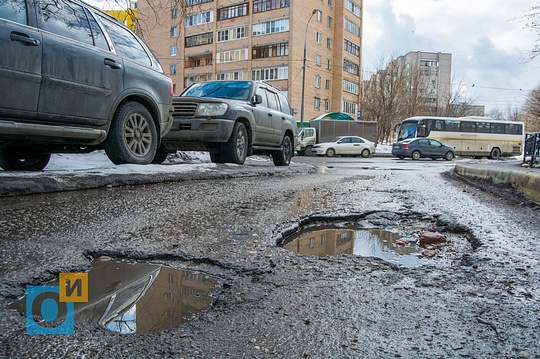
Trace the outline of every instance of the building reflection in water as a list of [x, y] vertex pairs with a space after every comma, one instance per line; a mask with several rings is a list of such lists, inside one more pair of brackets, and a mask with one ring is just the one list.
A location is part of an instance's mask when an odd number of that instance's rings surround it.
[[320, 227], [302, 232], [295, 236], [292, 236], [283, 243], [282, 247], [290, 251], [305, 254], [317, 256], [330, 256], [340, 254], [352, 254], [365, 257], [377, 257], [389, 262], [395, 263], [407, 267], [413, 267], [428, 263], [427, 260], [418, 257], [419, 249], [416, 245], [412, 244], [403, 245], [403, 241], [396, 242], [402, 238], [399, 234], [379, 229], [359, 229], [328, 227]]

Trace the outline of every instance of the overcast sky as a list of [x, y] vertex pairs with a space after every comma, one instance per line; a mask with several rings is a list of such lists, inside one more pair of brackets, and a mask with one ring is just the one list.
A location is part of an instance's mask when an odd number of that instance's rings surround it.
[[486, 105], [486, 113], [495, 107], [505, 113], [508, 107], [521, 107], [527, 94], [540, 84], [540, 56], [531, 61], [526, 57], [540, 35], [525, 27], [525, 21], [521, 19], [537, 2], [532, 0], [363, 0], [363, 62], [364, 78], [379, 68], [381, 59], [387, 61], [412, 51], [447, 52], [452, 54], [452, 75], [455, 83], [466, 84], [467, 98], [477, 98], [476, 104]]

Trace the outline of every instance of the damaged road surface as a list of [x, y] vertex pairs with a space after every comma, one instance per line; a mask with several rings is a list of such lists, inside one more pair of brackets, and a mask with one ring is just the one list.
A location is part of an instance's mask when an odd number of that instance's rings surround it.
[[[517, 197], [498, 196], [444, 175], [454, 164], [440, 161], [401, 161], [390, 158], [366, 158], [314, 163], [316, 171], [265, 176], [188, 181], [4, 198], [0, 198], [0, 295], [0, 358], [69, 357], [130, 358], [147, 357], [196, 358], [453, 358], [540, 358], [540, 285], [538, 208]], [[94, 304], [101, 312], [92, 312], [94, 320], [86, 320], [74, 310], [74, 333], [61, 335], [26, 334], [26, 316], [12, 306], [25, 295], [26, 286], [47, 286], [59, 279], [59, 273], [90, 273], [97, 260], [115, 263], [151, 263], [137, 282], [136, 291], [117, 291], [119, 287], [131, 288], [124, 277], [108, 274]], [[418, 263], [410, 266], [360, 253], [341, 228], [361, 229], [379, 235], [381, 247], [395, 248], [396, 252], [416, 256]], [[130, 328], [140, 326], [142, 302], [154, 317], [186, 317], [153, 332], [111, 331], [99, 324], [106, 317], [129, 319]], [[170, 303], [192, 306], [205, 288], [210, 291], [205, 307], [185, 315]], [[427, 232], [445, 240], [420, 247], [420, 237]], [[305, 252], [286, 249], [288, 237], [296, 235]], [[302, 237], [310, 227], [335, 230]], [[171, 285], [185, 277], [191, 281], [185, 288]], [[189, 276], [165, 274], [172, 270], [189, 271]], [[151, 292], [147, 283], [163, 287], [164, 291]], [[335, 249], [327, 253], [314, 251], [322, 245]], [[122, 303], [117, 297], [132, 292]], [[203, 279], [213, 278], [210, 284], [201, 285]]]

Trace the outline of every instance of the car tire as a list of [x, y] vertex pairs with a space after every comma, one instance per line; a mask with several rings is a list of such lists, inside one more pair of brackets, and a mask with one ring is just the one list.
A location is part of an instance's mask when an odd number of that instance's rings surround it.
[[450, 151], [449, 151], [445, 154], [444, 159], [447, 161], [452, 161], [454, 158], [454, 154]]
[[40, 171], [44, 169], [49, 162], [51, 155], [46, 153], [41, 153], [30, 150], [5, 149], [0, 151], [0, 167], [7, 171]]
[[369, 149], [365, 148], [367, 149], [363, 149], [361, 153], [361, 156], [364, 158], [366, 158], [370, 156], [370, 152]]
[[289, 166], [292, 156], [292, 151], [294, 150], [292, 145], [292, 141], [289, 135], [285, 135], [282, 141], [281, 150], [273, 152], [272, 155], [273, 162], [275, 166]]
[[210, 159], [212, 163], [225, 163], [225, 162], [222, 157], [221, 153], [217, 152], [210, 152]]
[[421, 153], [418, 151], [414, 151], [411, 156], [412, 159], [415, 160], [419, 160], [421, 157]]
[[119, 107], [113, 118], [106, 141], [104, 143], [104, 148], [107, 155], [112, 162], [117, 165], [129, 163], [134, 164], [148, 164], [152, 162], [156, 154], [158, 141], [158, 137], [156, 127], [151, 114], [143, 105], [137, 102], [126, 102]]
[[335, 155], [335, 150], [331, 148], [327, 150], [325, 155], [328, 157], [334, 157]]
[[160, 147], [156, 152], [154, 158], [151, 163], [154, 164], [160, 164], [164, 162], [167, 158], [170, 152], [166, 151], [164, 148]]
[[499, 148], [496, 147], [492, 149], [490, 153], [489, 158], [492, 159], [496, 160], [500, 158], [501, 154], [501, 152]]
[[233, 128], [232, 134], [227, 143], [222, 146], [222, 158], [225, 163], [235, 163], [240, 165], [244, 163], [247, 156], [248, 148], [248, 140], [247, 131], [244, 124], [240, 122], [236, 122]]

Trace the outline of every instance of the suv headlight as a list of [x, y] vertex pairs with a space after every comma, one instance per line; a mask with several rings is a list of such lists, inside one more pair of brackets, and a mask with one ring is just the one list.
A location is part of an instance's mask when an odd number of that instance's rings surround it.
[[224, 115], [228, 108], [227, 104], [221, 103], [200, 103], [198, 106], [196, 113], [197, 116], [219, 116]]

